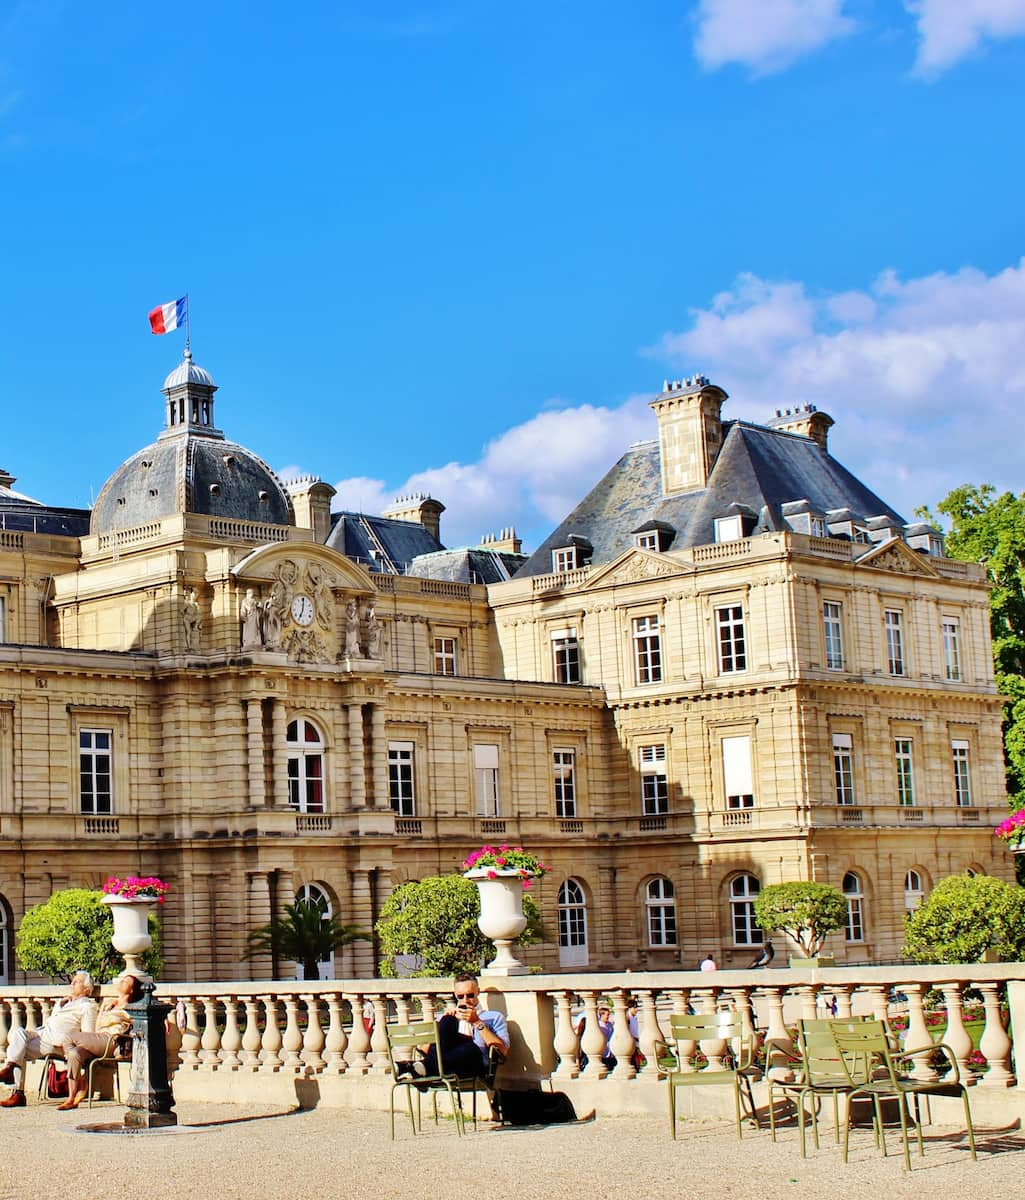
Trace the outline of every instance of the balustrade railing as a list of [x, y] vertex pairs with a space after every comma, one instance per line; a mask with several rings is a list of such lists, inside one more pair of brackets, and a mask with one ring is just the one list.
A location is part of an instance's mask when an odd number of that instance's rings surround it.
[[[643, 1088], [661, 1078], [659, 1060], [668, 1037], [670, 1013], [734, 1011], [763, 1037], [766, 1069], [783, 1069], [796, 1019], [835, 1011], [839, 1017], [866, 1014], [890, 1020], [911, 1048], [926, 1045], [938, 1029], [956, 1057], [963, 1079], [980, 1088], [1008, 1088], [1018, 1084], [1012, 1059], [1013, 1017], [1025, 1023], [1025, 964], [981, 964], [977, 966], [926, 966], [702, 972], [684, 971], [483, 978], [485, 1005], [506, 1010], [513, 1035], [512, 1057], [532, 1062], [556, 1080], [621, 1081]], [[311, 1076], [383, 1076], [390, 1072], [384, 1023], [432, 1018], [444, 1011], [452, 990], [448, 980], [363, 980], [282, 983], [266, 981], [158, 985], [158, 996], [176, 1008], [172, 1019], [180, 1031], [178, 1072], [284, 1074]], [[39, 1028], [62, 990], [49, 987], [0, 987], [0, 1052], [16, 1027]], [[611, 1007], [613, 1028], [608, 1045], [598, 1021], [598, 1005]], [[693, 1069], [698, 1046], [683, 1047], [682, 1071]], [[726, 1047], [703, 1042], [699, 1050], [707, 1056], [721, 1055]], [[927, 1074], [933, 1069], [923, 1060], [915, 1070]]]

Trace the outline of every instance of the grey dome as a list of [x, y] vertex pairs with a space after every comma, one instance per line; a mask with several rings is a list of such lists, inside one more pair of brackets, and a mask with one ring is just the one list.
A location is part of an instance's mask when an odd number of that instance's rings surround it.
[[163, 391], [186, 384], [197, 384], [204, 387], [215, 388], [216, 386], [212, 377], [206, 370], [193, 363], [190, 350], [186, 349], [184, 359], [166, 378], [162, 386]]

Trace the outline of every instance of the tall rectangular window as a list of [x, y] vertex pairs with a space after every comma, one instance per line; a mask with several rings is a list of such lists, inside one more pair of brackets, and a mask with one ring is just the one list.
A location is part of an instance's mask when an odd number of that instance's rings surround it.
[[946, 680], [957, 681], [961, 679], [960, 649], [959, 642], [959, 624], [957, 620], [947, 617], [942, 624]]
[[552, 551], [552, 555], [553, 571], [557, 573], [564, 573], [575, 569], [577, 565], [577, 550], [575, 546], [573, 547], [560, 548]]
[[561, 683], [581, 683], [580, 658], [580, 650], [576, 630], [572, 628], [553, 631], [551, 635], [554, 673], [555, 681]]
[[473, 748], [473, 761], [477, 812], [480, 817], [499, 817], [498, 769], [499, 765], [499, 747], [493, 744], [475, 744]]
[[951, 740], [951, 746], [953, 765], [954, 786], [956, 803], [958, 807], [970, 807], [972, 803], [969, 769], [969, 743], [965, 740]]
[[457, 675], [456, 641], [455, 637], [435, 637], [434, 642], [434, 664], [435, 674], [446, 676], [453, 676]]
[[915, 805], [913, 769], [913, 744], [910, 738], [895, 738], [895, 754], [897, 777], [898, 804], [907, 808]]
[[414, 763], [415, 747], [413, 742], [397, 741], [388, 743], [389, 789], [389, 797], [392, 810], [398, 815], [404, 817], [411, 817], [415, 815], [415, 796]]
[[658, 615], [653, 615], [633, 619], [633, 636], [635, 659], [635, 677], [638, 684], [656, 683], [662, 681], [662, 665], [659, 622]]
[[749, 735], [723, 737], [721, 745], [722, 749], [724, 787], [727, 809], [753, 808], [754, 804], [753, 779], [751, 759], [751, 740]]
[[895, 676], [903, 676], [905, 672], [902, 620], [902, 612], [895, 610], [884, 610], [884, 623], [886, 638], [888, 673]]
[[844, 665], [841, 620], [841, 606], [839, 602], [825, 601], [823, 605], [823, 613], [826, 667], [830, 670], [842, 670]]
[[553, 750], [553, 764], [555, 807], [556, 816], [562, 818], [576, 817], [575, 767], [575, 752], [570, 749]]
[[112, 730], [81, 729], [79, 735], [80, 781], [80, 811], [87, 814], [108, 814], [112, 812]]
[[853, 805], [854, 795], [852, 761], [852, 738], [850, 734], [842, 733], [834, 733], [832, 737], [836, 804], [842, 805]]
[[733, 673], [746, 670], [746, 649], [742, 607], [738, 605], [717, 608], [716, 613], [719, 653], [719, 668], [721, 673]]
[[642, 814], [646, 816], [655, 815], [663, 815], [668, 813], [668, 787], [666, 769], [666, 748], [663, 743], [639, 747], [639, 767], [641, 782]]

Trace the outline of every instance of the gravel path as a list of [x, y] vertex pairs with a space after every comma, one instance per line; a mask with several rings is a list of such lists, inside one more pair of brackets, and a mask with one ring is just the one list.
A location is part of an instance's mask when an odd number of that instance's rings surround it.
[[75, 1113], [59, 1113], [49, 1104], [0, 1113], [0, 1200], [109, 1200], [113, 1197], [154, 1195], [164, 1200], [311, 1200], [372, 1197], [376, 1200], [445, 1200], [483, 1194], [490, 1198], [585, 1200], [775, 1199], [782, 1196], [920, 1198], [924, 1193], [989, 1197], [1020, 1195], [1025, 1167], [1025, 1135], [1016, 1130], [979, 1130], [979, 1164], [972, 1164], [963, 1141], [951, 1131], [932, 1126], [924, 1159], [914, 1157], [911, 1177], [904, 1174], [900, 1157], [880, 1158], [867, 1131], [856, 1131], [851, 1163], [845, 1169], [830, 1139], [804, 1163], [799, 1157], [794, 1129], [786, 1129], [775, 1146], [766, 1132], [751, 1132], [738, 1142], [732, 1124], [687, 1122], [674, 1144], [662, 1120], [600, 1117], [590, 1124], [520, 1130], [485, 1127], [458, 1140], [449, 1122], [431, 1126], [414, 1142], [406, 1123], [391, 1142], [387, 1114], [329, 1110], [270, 1110], [265, 1107], [184, 1103], [180, 1105], [177, 1131], [130, 1135], [86, 1134], [76, 1128], [85, 1123], [115, 1121], [123, 1110], [107, 1105]]

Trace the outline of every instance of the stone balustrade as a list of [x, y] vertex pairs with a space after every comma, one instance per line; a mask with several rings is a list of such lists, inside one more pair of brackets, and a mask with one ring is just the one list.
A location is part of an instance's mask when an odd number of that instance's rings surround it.
[[[925, 1046], [932, 1036], [927, 1018], [934, 1001], [947, 1012], [943, 1039], [956, 1056], [962, 1075], [979, 1093], [1003, 1094], [1003, 1111], [1025, 1116], [1025, 1083], [1019, 1083], [1012, 1052], [1015, 1027], [1025, 1030], [1025, 964], [984, 964], [968, 966], [903, 966], [701, 972], [682, 971], [505, 977], [482, 976], [485, 1004], [508, 1013], [513, 1047], [505, 1074], [521, 1081], [549, 1076], [580, 1103], [602, 1106], [607, 1113], [661, 1112], [665, 1103], [657, 1061], [660, 1046], [667, 1040], [670, 1013], [730, 1008], [764, 1036], [767, 1068], [785, 1071], [792, 1046], [790, 1031], [799, 1017], [825, 1016], [825, 1004], [834, 997], [838, 1016], [869, 1014], [906, 1024], [905, 1045]], [[372, 1109], [386, 1104], [390, 1073], [384, 1023], [431, 1018], [443, 1011], [450, 997], [449, 981], [356, 979], [318, 982], [225, 982], [159, 985], [158, 996], [175, 1007], [180, 1034], [175, 1094], [204, 1099], [303, 1099], [302, 1086], [316, 1085], [317, 1102]], [[0, 986], [0, 1050], [15, 1027], [39, 1028], [64, 988]], [[608, 1002], [613, 1009], [612, 1067], [602, 1061], [603, 1039], [597, 1023], [597, 1004]], [[978, 1064], [965, 1015], [968, 1006], [984, 1021], [979, 1047], [987, 1065]], [[635, 1038], [627, 1008], [630, 999], [637, 1001]], [[575, 1031], [581, 1015], [587, 1016], [581, 1036]], [[915, 1069], [927, 1073], [932, 1069], [923, 1060]], [[685, 1051], [682, 1069], [694, 1066]], [[1005, 984], [1007, 1008], [1000, 1005]], [[705, 1054], [722, 1051], [703, 1045]]]

